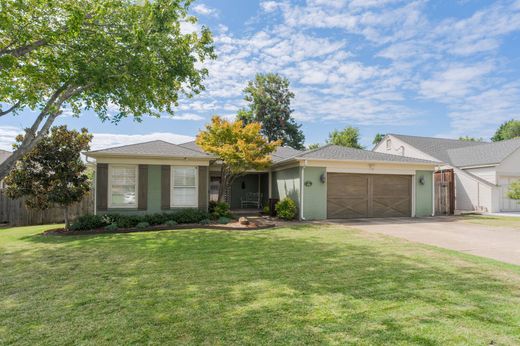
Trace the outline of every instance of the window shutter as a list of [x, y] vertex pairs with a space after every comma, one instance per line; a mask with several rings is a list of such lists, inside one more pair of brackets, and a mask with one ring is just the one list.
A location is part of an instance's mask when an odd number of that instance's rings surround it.
[[147, 208], [148, 183], [148, 165], [139, 165], [138, 174], [138, 209], [141, 210], [146, 210]]
[[170, 209], [170, 195], [171, 191], [170, 178], [171, 169], [169, 165], [165, 165], [161, 166], [161, 209], [166, 210]]
[[97, 163], [96, 182], [96, 204], [97, 210], [106, 211], [108, 206], [108, 164]]
[[199, 166], [198, 171], [199, 182], [198, 183], [198, 206], [200, 210], [206, 211], [208, 208], [208, 199], [209, 193], [208, 184], [209, 180], [208, 171], [208, 167], [204, 166]]

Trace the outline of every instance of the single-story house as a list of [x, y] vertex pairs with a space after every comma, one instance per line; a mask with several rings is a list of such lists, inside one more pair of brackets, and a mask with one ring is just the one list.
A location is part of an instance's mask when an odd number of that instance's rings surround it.
[[[268, 199], [281, 199], [289, 197], [296, 201], [299, 208], [299, 218], [303, 220], [316, 220], [330, 218], [397, 217], [429, 216], [434, 213], [433, 178], [435, 163], [428, 160], [329, 145], [314, 150], [300, 151], [281, 146], [272, 156], [273, 165], [267, 170], [249, 172], [235, 181], [227, 196], [232, 209], [240, 209], [242, 200], [252, 193], [260, 196], [264, 205]], [[204, 152], [192, 142], [178, 145], [160, 140], [93, 151], [85, 153], [90, 160], [95, 159], [95, 213], [151, 213], [189, 207], [206, 209], [210, 199], [214, 199], [219, 186], [219, 163], [214, 156]]]
[[[4, 162], [12, 153], [8, 151], [0, 149], [0, 164]], [[1, 178], [0, 180], [0, 190], [5, 188], [5, 184], [3, 180]]]
[[439, 172], [452, 169], [454, 178], [454, 209], [460, 211], [472, 211], [495, 212], [520, 211], [520, 203], [507, 197], [507, 193], [512, 182], [520, 178], [520, 138], [497, 142], [474, 142], [449, 139], [389, 134], [372, 149], [375, 152], [399, 155], [437, 162], [436, 170]]

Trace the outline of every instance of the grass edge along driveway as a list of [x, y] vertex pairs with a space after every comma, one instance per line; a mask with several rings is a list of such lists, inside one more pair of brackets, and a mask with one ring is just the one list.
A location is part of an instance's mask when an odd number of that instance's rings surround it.
[[313, 343], [373, 345], [404, 344], [445, 345], [456, 344], [507, 345], [520, 344], [520, 271], [518, 267], [338, 226], [305, 226], [258, 231], [218, 231], [196, 230], [70, 237], [42, 237], [37, 234], [53, 225], [0, 229], [0, 344], [198, 344], [292, 344]]

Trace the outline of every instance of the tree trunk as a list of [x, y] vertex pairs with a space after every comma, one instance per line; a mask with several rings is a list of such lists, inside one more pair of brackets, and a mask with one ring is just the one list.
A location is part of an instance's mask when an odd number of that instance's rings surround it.
[[64, 213], [65, 229], [67, 232], [70, 228], [69, 212], [69, 208], [67, 204], [65, 207], [64, 205]]

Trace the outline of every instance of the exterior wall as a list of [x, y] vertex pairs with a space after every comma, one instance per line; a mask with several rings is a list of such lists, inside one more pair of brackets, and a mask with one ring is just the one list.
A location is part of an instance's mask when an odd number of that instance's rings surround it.
[[300, 203], [300, 167], [294, 167], [290, 168], [273, 172], [273, 187], [272, 191], [273, 195], [273, 198], [284, 199], [282, 198], [288, 197], [294, 200], [299, 207]]
[[[415, 188], [415, 216], [419, 217], [430, 216], [433, 214], [433, 171], [416, 171]], [[424, 176], [424, 184], [420, 184], [420, 178]]]
[[497, 184], [497, 179], [496, 168], [494, 167], [482, 167], [484, 168], [480, 168], [464, 169], [464, 170], [478, 177], [491, 183], [492, 184]]
[[236, 179], [233, 183], [231, 189], [231, 201], [230, 205], [231, 209], [241, 209], [241, 199], [245, 197], [248, 193], [257, 193], [259, 189], [259, 178], [257, 174], [248, 174], [243, 176]]
[[[439, 160], [421, 151], [397, 138], [393, 136], [387, 136], [379, 143], [374, 147], [373, 151], [377, 152], [403, 156], [421, 159], [435, 161]], [[390, 140], [390, 148], [387, 148], [387, 140]]]
[[[327, 182], [323, 183], [319, 180], [322, 174], [326, 174], [326, 167], [305, 167], [303, 170], [303, 217], [307, 220], [317, 220], [326, 219], [327, 215]], [[310, 183], [310, 186], [306, 186]]]
[[498, 211], [498, 199], [497, 188], [495, 187], [480, 181], [470, 176], [463, 171], [455, 169], [455, 209], [459, 211], [474, 211], [493, 212]]
[[500, 176], [520, 176], [520, 149], [518, 149], [518, 150], [505, 159], [497, 168], [496, 166], [497, 175]]
[[[96, 205], [96, 213], [101, 214], [126, 214], [139, 215], [151, 213], [167, 212], [168, 210], [162, 208], [161, 202], [161, 198], [163, 191], [161, 179], [161, 165], [147, 165], [147, 189], [146, 198], [147, 204], [145, 210], [140, 210], [136, 208], [111, 208], [109, 207], [105, 210], [100, 209], [98, 205]], [[198, 166], [198, 208], [202, 210], [207, 210], [208, 206], [209, 190], [208, 192], [209, 180], [209, 176], [208, 167], [204, 166]], [[107, 184], [105, 193], [108, 194], [108, 186]], [[100, 194], [97, 188], [96, 189], [96, 194]], [[166, 193], [170, 193], [169, 188]]]

